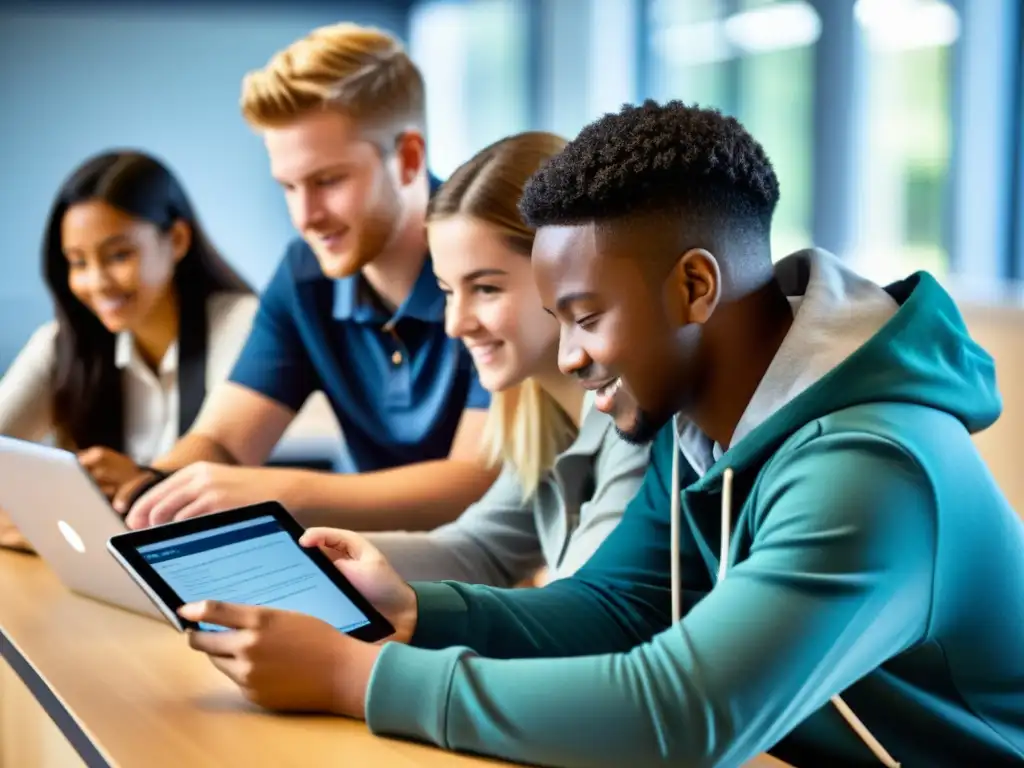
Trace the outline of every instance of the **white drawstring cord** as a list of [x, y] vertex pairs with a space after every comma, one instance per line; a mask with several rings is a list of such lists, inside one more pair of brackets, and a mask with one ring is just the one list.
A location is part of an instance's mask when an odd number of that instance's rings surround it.
[[679, 458], [680, 452], [677, 447], [673, 452], [672, 473], [672, 491], [670, 503], [671, 567], [671, 602], [672, 620], [673, 626], [680, 621], [681, 606], [680, 601], [681, 594], [680, 577], [680, 546], [679, 523], [680, 509]]
[[718, 583], [725, 579], [728, 566], [729, 547], [731, 539], [732, 482], [734, 473], [732, 467], [727, 467], [723, 473], [721, 505], [721, 523], [720, 556], [717, 579]]
[[831, 698], [832, 703], [837, 709], [853, 730], [878, 759], [888, 768], [900, 768], [900, 763], [891, 756], [838, 694]]
[[[674, 624], [680, 620], [680, 589], [679, 512], [680, 499], [679, 476], [679, 452], [678, 447], [673, 453], [672, 478], [672, 496], [670, 504], [671, 554], [671, 572], [672, 618]], [[831, 702], [856, 734], [886, 768], [900, 768], [900, 764], [891, 756], [838, 694], [831, 698]], [[724, 580], [728, 567], [729, 546], [731, 539], [731, 519], [733, 468], [727, 467], [723, 473], [721, 508], [721, 521], [720, 560], [718, 570], [718, 584]]]
[[[879, 760], [888, 768], [900, 768], [900, 764], [891, 756], [837, 693], [830, 700], [858, 736]], [[718, 583], [725, 579], [731, 536], [731, 519], [733, 471], [731, 467], [724, 469], [721, 508], [721, 524], [722, 536], [720, 546], [720, 560], [718, 574]]]

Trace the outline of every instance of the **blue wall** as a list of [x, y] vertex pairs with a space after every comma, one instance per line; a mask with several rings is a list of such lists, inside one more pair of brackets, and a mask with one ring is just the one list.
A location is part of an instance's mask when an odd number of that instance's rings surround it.
[[5, 6], [0, 12], [0, 47], [5, 65], [0, 68], [0, 166], [3, 176], [0, 192], [0, 372], [8, 366], [33, 329], [53, 315], [40, 274], [40, 245], [45, 215], [61, 179], [86, 156], [113, 146], [134, 146], [160, 155], [181, 177], [215, 243], [245, 276], [261, 287], [269, 277], [284, 244], [293, 234], [280, 192], [270, 178], [263, 146], [242, 120], [237, 107], [243, 73], [264, 64], [274, 51], [319, 25], [347, 20], [380, 26], [405, 38], [407, 3], [376, 0], [353, 3], [235, 3], [124, 5]]

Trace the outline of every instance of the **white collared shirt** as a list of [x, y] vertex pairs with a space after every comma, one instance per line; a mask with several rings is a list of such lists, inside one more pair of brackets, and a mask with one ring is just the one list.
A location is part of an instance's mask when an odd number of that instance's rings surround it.
[[[148, 464], [171, 448], [179, 436], [178, 343], [171, 343], [155, 372], [144, 362], [130, 333], [121, 333], [115, 341], [115, 363], [124, 378], [124, 419], [125, 429], [124, 452], [137, 463]], [[0, 434], [33, 441], [43, 440], [52, 434], [52, 396], [51, 373], [54, 362], [57, 325], [54, 320], [36, 331], [0, 380]], [[247, 338], [258, 303], [257, 296], [222, 293], [210, 297], [208, 304], [208, 334], [206, 369], [207, 392], [228, 376]]]

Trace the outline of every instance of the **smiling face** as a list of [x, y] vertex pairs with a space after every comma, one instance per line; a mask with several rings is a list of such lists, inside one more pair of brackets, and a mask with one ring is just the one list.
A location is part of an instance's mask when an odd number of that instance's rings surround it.
[[410, 153], [399, 151], [382, 159], [380, 149], [362, 133], [356, 123], [338, 111], [326, 110], [308, 114], [284, 126], [264, 129], [263, 133], [273, 176], [283, 188], [291, 220], [313, 251], [325, 275], [337, 279], [353, 275], [377, 257], [393, 239], [403, 214], [403, 203], [399, 190], [402, 180], [411, 178], [420, 170], [402, 166]]
[[519, 384], [526, 378], [555, 373], [557, 364], [558, 326], [543, 309], [533, 278], [529, 257], [511, 248], [495, 227], [468, 216], [456, 215], [431, 222], [427, 230], [435, 274], [446, 297], [446, 330], [449, 336], [461, 339], [472, 354], [482, 385], [491, 392], [498, 392]]
[[187, 225], [179, 222], [166, 234], [149, 222], [135, 218], [103, 201], [89, 201], [69, 206], [61, 221], [61, 247], [68, 264], [68, 285], [73, 295], [94, 314], [110, 332], [133, 331], [153, 315], [163, 302], [173, 296], [173, 278], [177, 263], [188, 251], [190, 233]]
[[611, 415], [621, 436], [633, 442], [651, 441], [659, 429], [694, 396], [701, 370], [700, 327], [705, 318], [690, 311], [700, 303], [701, 289], [693, 290], [690, 259], [683, 257], [675, 266], [670, 258], [658, 258], [673, 246], [672, 235], [662, 226], [633, 222], [629, 226], [617, 224], [600, 227], [593, 224], [542, 227], [537, 233], [533, 251], [534, 274], [544, 306], [560, 321], [559, 365], [564, 373], [578, 377], [586, 388], [597, 390], [595, 407]]

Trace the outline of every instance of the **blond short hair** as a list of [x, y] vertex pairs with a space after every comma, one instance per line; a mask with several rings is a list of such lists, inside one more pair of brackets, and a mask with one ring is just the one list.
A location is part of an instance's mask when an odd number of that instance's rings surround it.
[[423, 76], [395, 37], [379, 29], [347, 23], [319, 27], [274, 55], [264, 67], [247, 73], [242, 82], [241, 111], [246, 121], [256, 129], [280, 127], [317, 110], [336, 109], [367, 128], [392, 130], [397, 133], [409, 129], [423, 130], [425, 119]]

